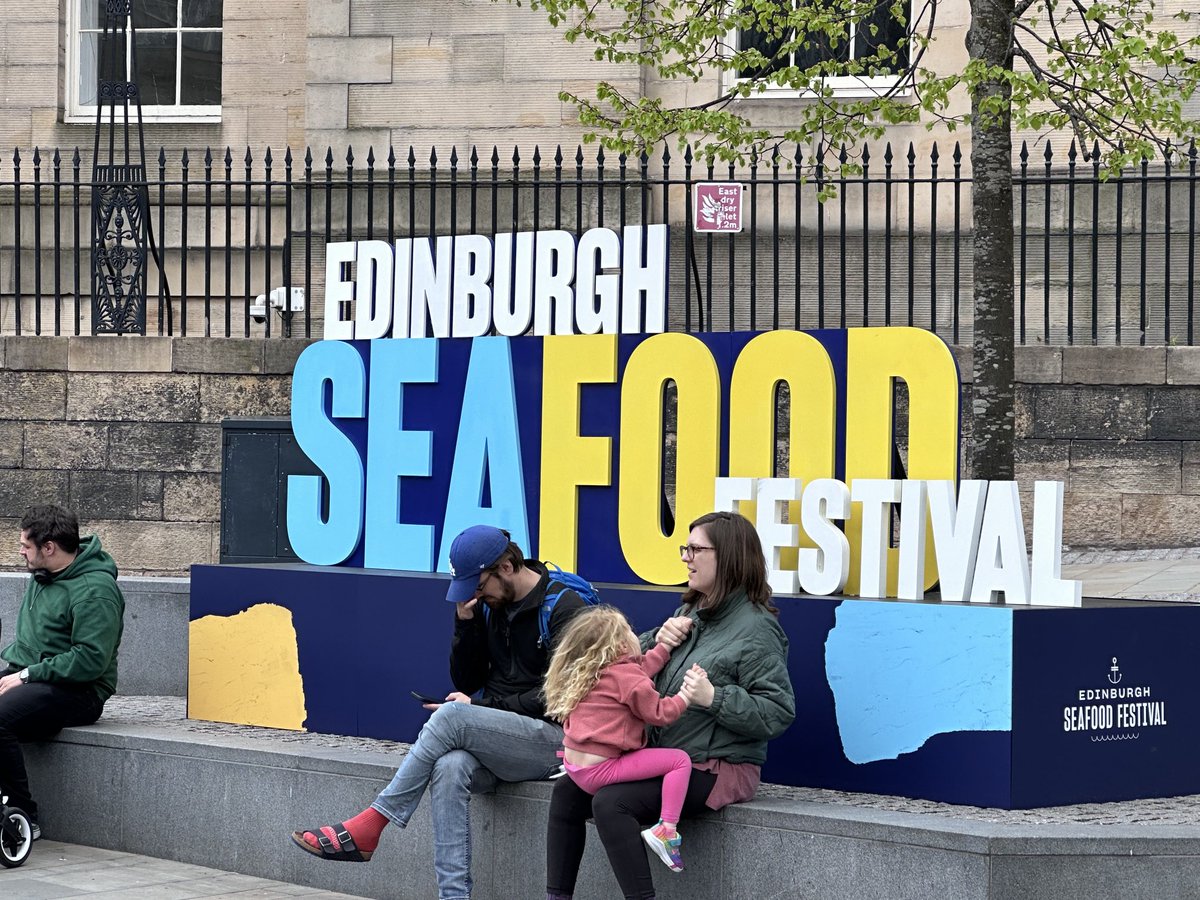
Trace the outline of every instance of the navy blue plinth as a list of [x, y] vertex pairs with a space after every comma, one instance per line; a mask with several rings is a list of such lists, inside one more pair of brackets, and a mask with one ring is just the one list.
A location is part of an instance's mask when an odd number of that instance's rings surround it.
[[[1200, 767], [1194, 762], [1200, 741], [1200, 705], [1194, 672], [1200, 641], [1200, 605], [1086, 599], [1081, 610], [805, 597], [777, 597], [781, 621], [791, 641], [789, 664], [797, 701], [797, 722], [771, 746], [763, 780], [777, 783], [898, 795], [973, 805], [1018, 808], [1200, 793]], [[291, 611], [309, 731], [412, 741], [428, 715], [408, 694], [449, 692], [448, 655], [453, 609], [445, 600], [446, 576], [299, 565], [193, 566], [190, 619], [233, 615], [267, 602]], [[656, 626], [677, 607], [678, 589], [600, 585], [602, 600], [624, 609], [638, 631]]]

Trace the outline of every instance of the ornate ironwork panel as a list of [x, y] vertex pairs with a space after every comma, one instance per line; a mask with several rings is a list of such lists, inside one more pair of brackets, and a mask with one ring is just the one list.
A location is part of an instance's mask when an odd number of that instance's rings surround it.
[[99, 83], [99, 103], [103, 105], [122, 104], [128, 101], [140, 102], [137, 83], [127, 81], [111, 81], [102, 79]]
[[[145, 333], [146, 319], [147, 250], [151, 248], [148, 193], [137, 68], [137, 39], [132, 14], [132, 0], [108, 0], [100, 57], [97, 61], [97, 112], [93, 162], [92, 219], [92, 334]], [[137, 129], [137, 144], [131, 144], [131, 125]], [[107, 145], [106, 159], [101, 156], [101, 147]], [[107, 131], [107, 141], [102, 142], [103, 132]]]
[[145, 333], [146, 313], [148, 195], [142, 165], [95, 166], [92, 199], [93, 246], [92, 251], [92, 333], [97, 334]]

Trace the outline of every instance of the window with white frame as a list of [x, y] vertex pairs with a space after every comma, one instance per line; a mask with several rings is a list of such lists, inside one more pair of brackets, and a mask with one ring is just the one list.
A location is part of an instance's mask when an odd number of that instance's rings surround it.
[[[753, 29], [740, 29], [736, 35], [736, 49], [756, 49], [770, 62], [762, 68], [753, 71], [739, 70], [735, 76], [740, 80], [765, 80], [767, 84], [763, 96], [802, 95], [786, 85], [770, 83], [771, 73], [793, 66], [803, 70], [821, 63], [842, 63], [874, 57], [883, 47], [892, 50], [891, 58], [873, 66], [874, 71], [866, 73], [829, 74], [823, 82], [838, 95], [866, 95], [893, 90], [906, 75], [909, 63], [907, 35], [911, 4], [906, 0], [900, 4], [903, 10], [903, 20], [894, 15], [895, 0], [877, 0], [854, 5], [853, 15], [846, 4], [838, 3], [839, 8], [846, 8], [846, 39], [834, 42], [825, 32], [814, 33], [806, 40], [796, 42], [793, 31], [776, 36]], [[798, 4], [807, 0], [794, 0]]]
[[[67, 38], [67, 121], [84, 122], [95, 121], [99, 76], [105, 79], [135, 81], [138, 85], [143, 116], [146, 121], [220, 122], [222, 59], [222, 0], [134, 0], [132, 7], [132, 30], [127, 29], [123, 37], [116, 31], [108, 38], [118, 46], [103, 47], [107, 0], [69, 0]], [[108, 70], [112, 59], [116, 59], [115, 76]], [[103, 58], [104, 72], [97, 72]]]

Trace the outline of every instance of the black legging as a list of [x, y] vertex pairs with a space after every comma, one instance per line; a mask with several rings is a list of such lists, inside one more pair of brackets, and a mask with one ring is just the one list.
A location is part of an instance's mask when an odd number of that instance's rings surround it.
[[[602, 788], [593, 798], [567, 777], [562, 777], [555, 783], [550, 807], [547, 840], [547, 892], [573, 895], [586, 840], [586, 819], [593, 817], [614, 873], [626, 900], [643, 900], [654, 897], [654, 885], [644, 843], [640, 835], [641, 829], [657, 823], [661, 807], [661, 778], [612, 785]], [[716, 775], [693, 768], [683, 809], [683, 817], [694, 816], [706, 810], [705, 803], [716, 781]]]

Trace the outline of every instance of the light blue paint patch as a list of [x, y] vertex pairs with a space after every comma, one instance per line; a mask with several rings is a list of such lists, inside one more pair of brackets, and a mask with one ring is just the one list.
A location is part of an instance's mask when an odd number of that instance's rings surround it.
[[837, 723], [845, 756], [855, 765], [895, 758], [918, 749], [935, 734], [954, 731], [1012, 730], [1012, 610], [990, 607], [956, 607], [925, 604], [847, 600], [837, 607], [835, 624], [826, 641], [826, 673], [834, 698]]

